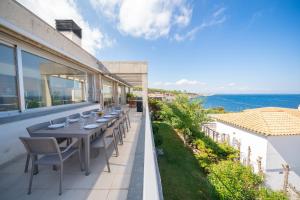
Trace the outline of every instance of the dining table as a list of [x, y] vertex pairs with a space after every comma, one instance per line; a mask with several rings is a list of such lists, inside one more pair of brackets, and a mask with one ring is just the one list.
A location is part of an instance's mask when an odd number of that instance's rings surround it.
[[[112, 112], [100, 117], [97, 116], [96, 113], [87, 116], [79, 118], [78, 121], [72, 123], [68, 121], [65, 126], [58, 128], [53, 129], [48, 127], [34, 131], [32, 134], [33, 137], [44, 137], [65, 138], [76, 138], [80, 141], [82, 140], [83, 142], [85, 174], [88, 175], [90, 174], [90, 140], [92, 135], [103, 132], [102, 130], [106, 128], [107, 126], [118, 118], [121, 112]], [[90, 128], [85, 128], [86, 126], [94, 123], [94, 127]], [[103, 121], [97, 122], [98, 119], [106, 119], [105, 123]]]

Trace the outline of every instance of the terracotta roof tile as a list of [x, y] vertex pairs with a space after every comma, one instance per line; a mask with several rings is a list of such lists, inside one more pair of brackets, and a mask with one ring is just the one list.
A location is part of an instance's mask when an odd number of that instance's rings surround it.
[[250, 131], [265, 135], [270, 135], [274, 136], [281, 135], [300, 135], [300, 111], [297, 109], [280, 108], [272, 107], [267, 107], [265, 108], [249, 109], [242, 112], [234, 113], [218, 114], [212, 115], [212, 118], [216, 119], [216, 120], [236, 126]]

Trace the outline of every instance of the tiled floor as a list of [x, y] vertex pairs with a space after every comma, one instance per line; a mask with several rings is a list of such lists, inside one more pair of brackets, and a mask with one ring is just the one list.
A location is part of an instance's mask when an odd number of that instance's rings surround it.
[[24, 173], [25, 156], [0, 169], [0, 199], [3, 200], [7, 199], [18, 200], [28, 199], [45, 200], [55, 199], [76, 200], [81, 200], [85, 199], [94, 200], [102, 200], [126, 199], [128, 191], [134, 158], [137, 141], [141, 123], [142, 114], [132, 111], [130, 115], [131, 121], [131, 127], [124, 140], [124, 144], [118, 146], [120, 155], [115, 157], [112, 146], [110, 148], [110, 156], [111, 172], [108, 174], [105, 162], [103, 152], [92, 152], [91, 161], [91, 173], [89, 176], [85, 176], [84, 172], [81, 173], [77, 157], [75, 156], [65, 163], [64, 168], [63, 189], [63, 193], [60, 197], [58, 194], [58, 172], [51, 169], [51, 167], [46, 167], [40, 166], [40, 172], [33, 180], [33, 189], [31, 195], [27, 195], [27, 190], [29, 177], [29, 173]]

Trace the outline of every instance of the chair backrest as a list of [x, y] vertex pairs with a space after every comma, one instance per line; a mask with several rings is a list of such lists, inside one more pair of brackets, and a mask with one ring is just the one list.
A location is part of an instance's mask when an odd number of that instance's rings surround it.
[[70, 119], [75, 119], [80, 118], [80, 113], [75, 113], [77, 114], [73, 114], [67, 117]]
[[45, 128], [47, 128], [50, 124], [50, 122], [45, 122], [37, 124], [36, 124], [26, 128], [30, 136], [31, 136], [31, 135], [34, 131], [39, 130]]
[[60, 154], [60, 150], [58, 145], [56, 139], [52, 137], [20, 137], [19, 139], [21, 140], [25, 147], [27, 151], [27, 153], [32, 154], [44, 155], [45, 154]]
[[66, 117], [62, 117], [60, 118], [59, 118], [52, 120], [51, 121], [52, 124], [58, 124], [65, 123], [67, 119]]
[[89, 111], [85, 111], [81, 113], [84, 115], [90, 115], [91, 113], [90, 109]]
[[125, 121], [126, 119], [126, 115], [123, 111], [120, 115], [120, 119], [121, 121]]
[[116, 122], [111, 125], [112, 126], [107, 127], [107, 129], [106, 129], [104, 134], [106, 135], [104, 136], [109, 136], [113, 135], [114, 131], [114, 129], [115, 129], [119, 126], [119, 122], [117, 120]]

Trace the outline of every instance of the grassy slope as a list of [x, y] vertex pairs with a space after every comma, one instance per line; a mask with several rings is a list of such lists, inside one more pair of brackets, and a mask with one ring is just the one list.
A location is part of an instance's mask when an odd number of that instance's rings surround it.
[[181, 200], [185, 199], [189, 200], [198, 199], [196, 200], [205, 199], [215, 199], [211, 194], [212, 188], [207, 179], [205, 174], [201, 170], [198, 163], [193, 154], [190, 150], [185, 147], [172, 128], [166, 124], [162, 123], [159, 123], [159, 132], [158, 134], [162, 136], [163, 142], [160, 148], [162, 148], [164, 152], [164, 155], [159, 157], [158, 160], [163, 189], [164, 197], [167, 200]]

